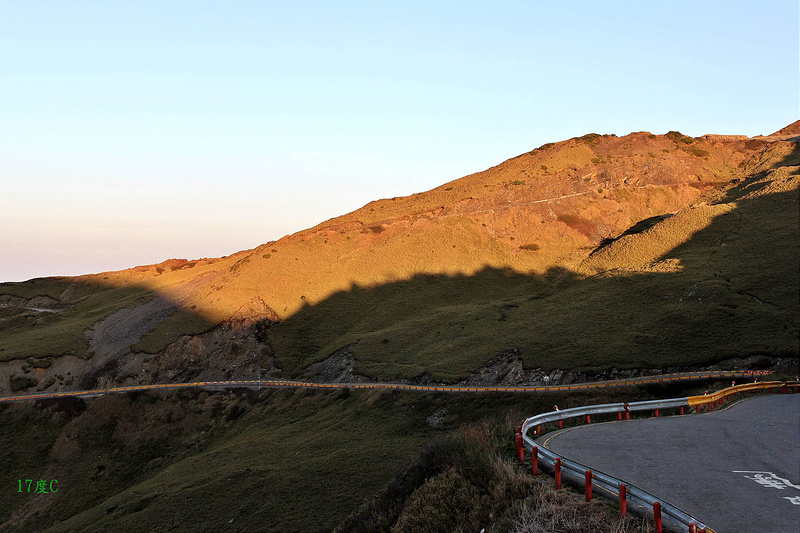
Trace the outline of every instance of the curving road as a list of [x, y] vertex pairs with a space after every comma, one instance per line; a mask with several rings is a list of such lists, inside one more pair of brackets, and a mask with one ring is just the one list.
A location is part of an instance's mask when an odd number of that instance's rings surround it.
[[700, 415], [667, 417], [581, 426], [538, 439], [540, 444], [563, 456], [626, 481], [658, 496], [705, 522], [718, 533], [787, 533], [800, 531], [800, 395], [764, 395], [736, 403], [725, 409]]
[[771, 374], [767, 371], [700, 371], [637, 377], [568, 385], [508, 387], [417, 385], [391, 383], [320, 383], [285, 380], [212, 381], [181, 383], [144, 385], [85, 390], [45, 393], [0, 397], [0, 403], [7, 402], [29, 401], [69, 397], [94, 397], [114, 393], [183, 388], [201, 388], [214, 389], [244, 387], [260, 389], [265, 388], [366, 389], [383, 389], [427, 392], [472, 393], [494, 392], [513, 393], [559, 392], [649, 384], [712, 379], [752, 378], [754, 376]]

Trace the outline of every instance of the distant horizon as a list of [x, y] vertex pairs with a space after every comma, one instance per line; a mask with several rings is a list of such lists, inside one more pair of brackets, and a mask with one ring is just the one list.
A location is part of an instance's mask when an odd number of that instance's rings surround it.
[[0, 259], [0, 283], [119, 270], [176, 258], [220, 257], [255, 247], [352, 211], [373, 200], [417, 193], [488, 168], [539, 146], [590, 133], [625, 135], [634, 132], [767, 136], [798, 119], [798, 4], [776, 0], [758, 6], [743, 2], [587, 3], [539, 6], [517, 1], [489, 5], [444, 3], [389, 6], [360, 2], [336, 7], [318, 1], [293, 6], [245, 1], [225, 8], [211, 2], [140, 3], [133, 6], [116, 2], [93, 6], [56, 5], [36, 2], [4, 6], [0, 24], [0, 47], [6, 75], [0, 85], [0, 113], [6, 126], [0, 133]]

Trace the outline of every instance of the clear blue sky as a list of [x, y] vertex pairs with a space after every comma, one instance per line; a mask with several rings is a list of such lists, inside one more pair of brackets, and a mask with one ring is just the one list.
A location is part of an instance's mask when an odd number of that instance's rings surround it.
[[623, 135], [633, 131], [766, 135], [799, 118], [798, 0], [762, 1], [379, 2], [23, 1], [0, 1], [0, 281], [118, 269], [178, 257], [221, 256], [269, 241], [357, 208], [370, 200], [419, 192], [498, 163], [540, 145], [591, 132]]

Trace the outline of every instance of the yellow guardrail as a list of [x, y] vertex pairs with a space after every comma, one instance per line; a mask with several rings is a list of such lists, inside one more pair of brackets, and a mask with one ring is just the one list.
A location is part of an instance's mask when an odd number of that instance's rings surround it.
[[[709, 379], [748, 378], [772, 373], [768, 371], [698, 371], [689, 373], [678, 373], [617, 379], [613, 380], [565, 385], [550, 385], [506, 387], [484, 386], [419, 385], [390, 383], [316, 383], [304, 381], [278, 380], [274, 379], [266, 380], [207, 381], [187, 383], [157, 384], [63, 392], [56, 392], [4, 397], [0, 397], [0, 403], [54, 398], [68, 396], [93, 396], [117, 392], [127, 392], [189, 387], [231, 387], [235, 386], [264, 387], [305, 387], [321, 389], [349, 388], [356, 389], [383, 389], [456, 393], [494, 393], [499, 392], [516, 393], [564, 392], [588, 389], [633, 386], [654, 383], [667, 383], [675, 381]], [[711, 402], [706, 395], [696, 402], [700, 404]]]
[[768, 381], [770, 382], [757, 382], [738, 385], [703, 395], [687, 397], [689, 406], [705, 405], [715, 403], [730, 396], [756, 391], [774, 389], [788, 390], [789, 389], [800, 389], [800, 382]]

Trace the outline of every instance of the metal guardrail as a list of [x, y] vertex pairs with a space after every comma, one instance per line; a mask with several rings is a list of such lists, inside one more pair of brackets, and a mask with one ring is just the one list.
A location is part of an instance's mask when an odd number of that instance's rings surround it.
[[730, 371], [716, 370], [645, 376], [567, 385], [553, 385], [510, 387], [489, 387], [454, 385], [414, 385], [403, 383], [317, 383], [309, 381], [296, 381], [285, 379], [270, 379], [227, 381], [199, 381], [188, 383], [170, 383], [73, 391], [48, 392], [1, 397], [0, 403], [39, 400], [68, 397], [89, 398], [113, 393], [182, 388], [200, 387], [214, 390], [241, 387], [261, 389], [268, 388], [288, 388], [301, 387], [315, 389], [384, 389], [423, 392], [471, 393], [482, 392], [494, 393], [503, 392], [526, 394], [542, 392], [558, 392], [627, 386], [690, 380], [748, 377], [769, 373], [757, 371]]
[[651, 411], [658, 417], [661, 410], [679, 408], [682, 415], [688, 407], [696, 407], [698, 413], [703, 405], [709, 410], [733, 399], [732, 397], [778, 389], [783, 393], [800, 392], [800, 382], [778, 382], [772, 381], [734, 386], [710, 394], [681, 398], [595, 405], [553, 411], [527, 418], [517, 430], [517, 449], [520, 462], [524, 461], [524, 453], [527, 449], [531, 454], [533, 473], [537, 471], [539, 462], [552, 469], [556, 478], [556, 487], [560, 487], [562, 473], [573, 482], [586, 485], [587, 499], [590, 499], [592, 487], [600, 489], [607, 495], [619, 498], [621, 512], [624, 517], [628, 500], [643, 511], [653, 513], [657, 532], [661, 532], [663, 518], [677, 531], [696, 533], [715, 533], [703, 522], [651, 493], [602, 472], [595, 471], [585, 465], [560, 456], [544, 447], [540, 447], [527, 433], [533, 428], [536, 435], [542, 435], [541, 427], [546, 424], [558, 423], [559, 428], [563, 427], [563, 421], [582, 417], [589, 424], [591, 415], [616, 413], [619, 420], [628, 418], [631, 411]]
[[324, 383], [279, 379], [210, 381], [128, 386], [76, 391], [65, 391], [0, 397], [0, 402], [30, 401], [63, 397], [94, 397], [106, 394], [175, 388], [208, 388], [213, 390], [238, 387], [255, 388], [290, 388], [337, 389], [383, 389], [426, 392], [465, 393], [520, 393], [524, 394], [537, 393], [562, 392], [590, 389], [620, 387], [691, 380], [715, 379], [747, 377], [770, 373], [766, 371], [697, 371], [699, 372], [676, 373], [564, 385], [514, 386], [508, 387], [494, 386], [424, 385], [397, 383], [361, 383], [357, 382], [335, 383]]
[[538, 460], [554, 470], [558, 460], [562, 476], [564, 475], [576, 484], [581, 485], [586, 482], [587, 471], [590, 477], [593, 488], [603, 490], [605, 495], [613, 499], [619, 497], [620, 492], [624, 490], [627, 503], [637, 505], [644, 515], [644, 510], [651, 511], [655, 503], [659, 503], [662, 521], [666, 518], [667, 523], [684, 531], [692, 531], [692, 525], [696, 531], [714, 532], [700, 521], [677, 507], [646, 491], [602, 472], [594, 470], [589, 467], [578, 462], [566, 459], [543, 447], [537, 447]]

